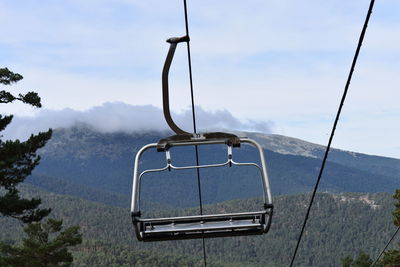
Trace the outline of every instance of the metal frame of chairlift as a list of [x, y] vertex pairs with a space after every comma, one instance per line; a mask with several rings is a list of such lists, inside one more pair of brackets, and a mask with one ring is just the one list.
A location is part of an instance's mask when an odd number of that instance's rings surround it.
[[[267, 233], [270, 227], [273, 210], [272, 199], [263, 149], [256, 141], [248, 138], [240, 138], [232, 134], [219, 132], [199, 134], [192, 134], [184, 131], [177, 126], [172, 119], [169, 108], [168, 81], [168, 75], [177, 44], [181, 42], [189, 42], [189, 36], [176, 38], [171, 38], [167, 40], [170, 46], [164, 65], [162, 76], [163, 98], [163, 108], [165, 118], [170, 128], [177, 134], [160, 140], [158, 143], [147, 144], [138, 151], [135, 158], [134, 167], [131, 209], [131, 214], [136, 236], [139, 241], [156, 241], [200, 238], [234, 236], [251, 235], [258, 235]], [[254, 166], [259, 170], [262, 181], [264, 204], [259, 211], [219, 214], [188, 216], [161, 218], [142, 219], [140, 209], [140, 188], [141, 180], [148, 173], [160, 172], [168, 170], [182, 170], [212, 168], [228, 166], [232, 165], [241, 166]], [[170, 154], [170, 148], [178, 146], [191, 146], [212, 145], [215, 144], [225, 144], [227, 147], [227, 161], [223, 163], [215, 164], [187, 166], [174, 166]], [[150, 149], [156, 149], [160, 152], [164, 152], [166, 156], [166, 164], [163, 168], [145, 170], [139, 173], [140, 159], [143, 153]], [[247, 143], [255, 147], [258, 151], [260, 159], [261, 165], [250, 162], [237, 162], [233, 160], [232, 154], [233, 148], [238, 147], [243, 143]]]

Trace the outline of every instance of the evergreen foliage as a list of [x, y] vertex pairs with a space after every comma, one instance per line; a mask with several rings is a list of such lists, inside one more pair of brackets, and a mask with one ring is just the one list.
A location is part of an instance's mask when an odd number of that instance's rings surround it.
[[[37, 107], [41, 108], [41, 100], [40, 98], [36, 92], [29, 92], [24, 95], [25, 94], [20, 94], [17, 96], [15, 96], [9, 92], [1, 89], [0, 94], [0, 103], [10, 103], [16, 100], [18, 100], [24, 103]], [[14, 73], [7, 68], [0, 68], [0, 84], [9, 85], [16, 83], [24, 78], [23, 77], [23, 76], [17, 73]]]
[[341, 261], [343, 267], [370, 267], [373, 262], [369, 255], [363, 252], [361, 252], [357, 257], [357, 258], [353, 260], [353, 258], [349, 256], [344, 257]]
[[[52, 138], [40, 152], [42, 159], [40, 164], [35, 170], [33, 174], [41, 179], [27, 179], [30, 183], [56, 193], [68, 194], [91, 200], [101, 201], [101, 197], [96, 199], [87, 196], [89, 191], [99, 190], [103, 192], [116, 193], [129, 199], [132, 182], [132, 164], [135, 154], [143, 145], [155, 142], [169, 133], [154, 133], [102, 133], [84, 125], [78, 125], [71, 128], [54, 130]], [[321, 185], [321, 191], [338, 192], [385, 192], [392, 193], [394, 188], [400, 188], [399, 170], [395, 169], [391, 172], [384, 171], [390, 162], [393, 166], [400, 165], [400, 160], [378, 157], [370, 159], [367, 155], [358, 154], [354, 156], [351, 152], [337, 152], [336, 159], [353, 156], [366, 164], [356, 165], [354, 158], [352, 167], [345, 165], [351, 160], [344, 160], [340, 164], [329, 161]], [[242, 199], [260, 196], [261, 189], [258, 170], [251, 167], [228, 167], [201, 170], [203, 202], [207, 204], [222, 202], [231, 199]], [[321, 159], [301, 156], [279, 154], [266, 149], [265, 153], [267, 161], [268, 171], [273, 195], [310, 192], [321, 163]], [[198, 205], [196, 171], [171, 171], [144, 175], [141, 200], [154, 201], [174, 206], [193, 207]], [[200, 164], [222, 162], [226, 160], [226, 148], [221, 146], [207, 146], [199, 148]], [[165, 166], [165, 154], [153, 151], [143, 153], [142, 170], [149, 168], [160, 168]], [[171, 150], [174, 163], [181, 165], [196, 165], [193, 150], [179, 147]], [[234, 157], [236, 161], [258, 162], [258, 153], [246, 145], [234, 150]], [[55, 177], [63, 182], [76, 185], [76, 189], [64, 190], [65, 186], [57, 186], [58, 183], [49, 183], [45, 181], [44, 176], [51, 180]], [[363, 166], [368, 164], [374, 166], [375, 174]], [[108, 200], [102, 203], [110, 204]]]
[[354, 261], [352, 264], [353, 267], [370, 267], [373, 262], [368, 254], [361, 252], [358, 256]]
[[382, 267], [395, 267], [400, 266], [400, 250], [396, 249], [392, 249], [385, 252], [384, 255], [377, 265], [377, 266]]
[[[50, 209], [40, 209], [41, 200], [37, 198], [25, 199], [21, 199], [18, 191], [17, 186], [24, 181], [26, 177], [30, 175], [35, 167], [39, 164], [40, 156], [36, 155], [37, 150], [45, 145], [47, 141], [51, 138], [52, 132], [50, 128], [47, 132], [40, 133], [36, 135], [31, 135], [27, 141], [23, 142], [17, 140], [13, 141], [9, 140], [5, 141], [0, 139], [0, 214], [18, 219], [25, 223], [39, 221], [50, 213]], [[16, 96], [7, 91], [3, 90], [0, 93], [0, 103], [10, 103], [16, 100], [37, 107], [41, 107], [40, 98], [36, 92], [28, 92], [26, 95], [20, 94]], [[0, 68], [0, 84], [6, 85], [10, 85], [23, 79], [22, 75], [12, 72], [6, 68]], [[3, 131], [12, 120], [12, 115], [0, 116], [0, 131]]]
[[351, 267], [351, 266], [353, 262], [353, 258], [349, 256], [347, 256], [343, 258], [342, 257], [341, 262], [343, 267]]
[[62, 220], [48, 219], [45, 223], [37, 222], [29, 224], [24, 228], [24, 232], [27, 234], [27, 238], [24, 238], [21, 246], [13, 246], [6, 244], [0, 244], [0, 252], [2, 256], [0, 259], [1, 266], [37, 267], [68, 266], [72, 265], [73, 259], [72, 254], [68, 251], [68, 247], [82, 243], [82, 236], [78, 231], [80, 227], [76, 226], [70, 227], [62, 231]]
[[393, 197], [396, 201], [394, 205], [395, 205], [395, 209], [392, 214], [393, 216], [393, 222], [395, 226], [399, 227], [400, 225], [400, 189], [397, 189], [394, 194]]
[[[82, 243], [82, 237], [79, 231], [79, 226], [70, 227], [62, 231], [62, 220], [50, 219], [43, 223], [39, 222], [51, 212], [51, 209], [42, 209], [39, 207], [42, 202], [40, 198], [33, 197], [25, 198], [21, 197], [20, 190], [21, 185], [39, 163], [41, 157], [35, 153], [40, 148], [42, 148], [51, 137], [52, 133], [51, 128], [46, 132], [42, 132], [36, 135], [31, 135], [29, 139], [23, 142], [19, 140], [2, 140], [0, 135], [0, 214], [5, 217], [17, 219], [21, 222], [26, 224], [24, 231], [27, 237], [23, 239], [22, 245], [14, 245], [16, 239], [3, 239], [0, 243], [0, 266], [36, 267], [43, 266], [70, 266], [73, 260], [72, 254], [68, 251], [68, 247]], [[7, 91], [3, 90], [0, 93], [0, 103], [11, 103], [15, 101], [19, 101], [40, 108], [41, 106], [40, 98], [36, 92], [30, 92], [16, 96]], [[23, 79], [22, 75], [12, 72], [6, 68], [0, 68], [0, 84], [6, 85], [10, 85]], [[4, 116], [0, 115], [0, 131], [3, 131], [12, 120], [13, 116], [9, 115]]]
[[[53, 209], [51, 216], [63, 219], [66, 226], [78, 224], [82, 230], [84, 240], [82, 245], [72, 249], [74, 258], [73, 266], [133, 266], [190, 266], [191, 262], [202, 264], [202, 240], [188, 240], [157, 242], [140, 242], [136, 241], [128, 208], [122, 208], [85, 200], [66, 195], [60, 195], [37, 190], [26, 184], [21, 190], [24, 196], [40, 195], [44, 205], [52, 205]], [[321, 193], [317, 195], [308, 227], [296, 261], [296, 266], [313, 267], [341, 266], [340, 258], [349, 255], [357, 255], [361, 249], [375, 258], [395, 229], [390, 220], [393, 202], [389, 194], [365, 194], [349, 193], [337, 194]], [[274, 197], [274, 203], [276, 208], [270, 232], [265, 235], [257, 236], [224, 238], [206, 239], [207, 260], [210, 266], [288, 266], [309, 200], [309, 194]], [[262, 199], [241, 199], [203, 206], [203, 211], [208, 214], [250, 210], [255, 210], [261, 207]], [[197, 208], [183, 209], [170, 209], [158, 206], [157, 210], [148, 208], [143, 204], [143, 216], [161, 217], [199, 214]], [[18, 240], [23, 233], [19, 231], [19, 227], [14, 225], [10, 219], [2, 219], [0, 223], [0, 240]], [[162, 265], [163, 260], [168, 264]]]

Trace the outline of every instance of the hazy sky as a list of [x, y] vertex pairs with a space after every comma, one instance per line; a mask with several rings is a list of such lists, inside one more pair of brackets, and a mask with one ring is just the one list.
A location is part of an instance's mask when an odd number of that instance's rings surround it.
[[[220, 0], [187, 0], [188, 4], [196, 104], [200, 106], [199, 123], [208, 124], [215, 114], [224, 114], [233, 121], [227, 126], [270, 131], [322, 144], [326, 144], [370, 0], [337, 1], [256, 0], [252, 1]], [[16, 92], [34, 90], [41, 95], [45, 111], [39, 112], [22, 105], [2, 105], [0, 112], [14, 113], [20, 116], [36, 116], [35, 125], [47, 126], [67, 114], [77, 116], [107, 111], [108, 118], [125, 118], [117, 115], [124, 111], [137, 112], [161, 107], [161, 71], [168, 48], [167, 37], [184, 35], [183, 1], [147, 0], [40, 0], [0, 0], [0, 22], [2, 26], [0, 38], [0, 66], [23, 74], [25, 80], [9, 89]], [[399, 124], [400, 107], [398, 103], [400, 96], [400, 0], [378, 0], [375, 7], [334, 142], [335, 147], [367, 153], [400, 157]], [[190, 104], [185, 46], [180, 45], [171, 69], [171, 106], [176, 116], [184, 118]], [[94, 115], [93, 120], [100, 121], [99, 116]], [[209, 125], [198, 125], [205, 129]], [[55, 116], [50, 120], [48, 114]]]

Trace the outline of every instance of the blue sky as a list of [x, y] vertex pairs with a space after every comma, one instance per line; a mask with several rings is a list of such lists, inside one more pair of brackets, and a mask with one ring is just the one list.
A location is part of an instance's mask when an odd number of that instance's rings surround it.
[[[272, 132], [295, 137], [322, 144], [326, 144], [368, 6], [369, 0], [338, 1], [334, 0], [316, 1], [274, 0], [232, 1], [188, 0], [196, 104], [202, 107], [202, 115], [227, 111], [246, 126], [248, 121], [265, 123]], [[0, 64], [24, 75], [24, 81], [10, 89], [18, 91], [36, 90], [42, 96], [44, 108], [47, 112], [68, 109], [84, 112], [109, 102], [120, 102], [132, 105], [151, 105], [161, 108], [161, 69], [169, 46], [164, 42], [168, 37], [179, 36], [184, 33], [183, 1], [91, 0], [48, 1], [0, 0], [0, 22], [3, 26], [0, 38]], [[399, 116], [400, 26], [400, 2], [396, 0], [378, 0], [375, 7], [334, 142], [335, 147], [367, 153], [400, 157], [400, 144], [397, 137], [400, 130]], [[190, 104], [185, 50], [183, 46], [178, 48], [171, 71], [171, 106], [176, 114], [185, 114]], [[1, 107], [0, 111], [25, 116], [40, 116], [40, 112], [17, 104]]]

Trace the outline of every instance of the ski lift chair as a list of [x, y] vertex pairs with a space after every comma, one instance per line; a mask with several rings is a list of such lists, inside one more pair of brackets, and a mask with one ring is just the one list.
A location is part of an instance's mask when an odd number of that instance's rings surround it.
[[[189, 38], [186, 36], [178, 38], [171, 38], [166, 41], [170, 43], [169, 51], [164, 65], [162, 77], [163, 89], [163, 106], [165, 119], [170, 127], [177, 134], [163, 139], [157, 143], [147, 144], [138, 151], [135, 158], [131, 206], [131, 214], [136, 236], [139, 241], [154, 241], [218, 237], [252, 235], [258, 235], [267, 233], [270, 227], [273, 210], [272, 200], [263, 149], [256, 141], [248, 138], [240, 138], [232, 134], [219, 132], [199, 134], [192, 134], [184, 131], [177, 126], [172, 119], [169, 108], [168, 85], [168, 73], [177, 44], [181, 42], [188, 42]], [[140, 191], [141, 179], [145, 179], [146, 174], [170, 170], [175, 171], [194, 169], [219, 168], [232, 165], [241, 166], [255, 166], [259, 171], [262, 182], [264, 204], [256, 211], [243, 212], [237, 213], [215, 214], [161, 218], [141, 218], [140, 203]], [[171, 157], [170, 148], [180, 146], [220, 145], [224, 143], [227, 147], [227, 159], [225, 163], [187, 166], [174, 166]], [[146, 150], [155, 149], [159, 152], [165, 153], [166, 164], [163, 168], [145, 170], [139, 173], [141, 156]], [[258, 151], [261, 164], [250, 162], [237, 162], [233, 160], [232, 154], [233, 148], [238, 148], [245, 143], [254, 146]]]

